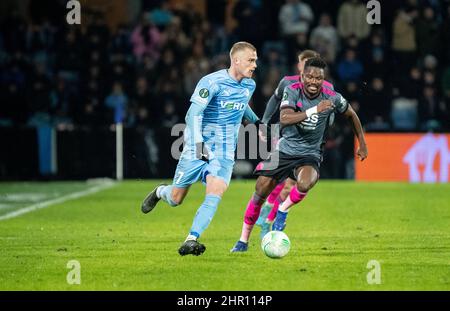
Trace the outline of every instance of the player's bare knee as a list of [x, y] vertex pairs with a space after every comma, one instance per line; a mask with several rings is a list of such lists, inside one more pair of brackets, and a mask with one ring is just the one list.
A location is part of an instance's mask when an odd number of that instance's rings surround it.
[[172, 201], [175, 205], [176, 206], [182, 204], [182, 203], [184, 199], [184, 197], [179, 195], [173, 195], [172, 197]]
[[308, 191], [314, 186], [315, 182], [313, 180], [309, 180], [301, 179], [297, 182], [297, 187], [298, 191], [303, 192], [305, 192], [304, 193]]
[[217, 178], [208, 178], [207, 180], [206, 193], [209, 194], [216, 195], [222, 197], [226, 190], [227, 190], [228, 186], [224, 181]]

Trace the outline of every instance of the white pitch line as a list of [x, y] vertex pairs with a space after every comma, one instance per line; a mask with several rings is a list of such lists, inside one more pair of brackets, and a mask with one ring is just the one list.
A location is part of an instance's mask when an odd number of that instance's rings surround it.
[[1, 216], [0, 217], [0, 221], [13, 218], [21, 215], [41, 209], [53, 205], [66, 202], [67, 201], [80, 198], [100, 191], [108, 188], [116, 184], [112, 182], [109, 182], [95, 186], [89, 189], [78, 192], [73, 193], [54, 199], [34, 204], [6, 214]]

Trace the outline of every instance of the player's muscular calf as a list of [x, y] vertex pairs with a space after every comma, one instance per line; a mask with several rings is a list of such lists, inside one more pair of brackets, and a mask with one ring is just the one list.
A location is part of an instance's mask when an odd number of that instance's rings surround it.
[[274, 179], [269, 177], [263, 176], [259, 176], [256, 182], [256, 184], [255, 188], [256, 194], [262, 198], [267, 198], [267, 197], [277, 185], [277, 181]]
[[187, 194], [189, 190], [189, 187], [185, 188], [183, 188], [173, 187], [171, 194], [171, 197], [174, 203], [175, 203], [178, 205], [182, 204], [183, 201]]

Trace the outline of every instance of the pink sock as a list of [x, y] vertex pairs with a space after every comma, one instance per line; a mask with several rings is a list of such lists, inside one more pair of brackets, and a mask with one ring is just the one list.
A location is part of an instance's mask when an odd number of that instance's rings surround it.
[[244, 242], [247, 242], [251, 233], [252, 229], [258, 218], [260, 213], [261, 207], [264, 201], [261, 197], [254, 193], [247, 206], [247, 208], [245, 213], [243, 226], [240, 240]]
[[286, 199], [281, 205], [279, 209], [284, 212], [288, 210], [291, 206], [303, 200], [307, 193], [301, 192], [298, 190], [296, 186], [294, 186], [291, 190], [288, 197]]
[[273, 205], [272, 209], [268, 215], [267, 218], [270, 222], [273, 222], [276, 217], [276, 214], [278, 210], [279, 206], [282, 202], [282, 200], [279, 195]]
[[254, 193], [247, 206], [247, 208], [245, 214], [244, 221], [246, 224], [253, 225], [255, 224], [258, 218], [260, 213], [261, 207], [264, 201], [264, 199], [263, 199], [255, 193]]
[[279, 183], [273, 190], [269, 195], [267, 199], [267, 202], [271, 204], [274, 204], [278, 196], [282, 190], [285, 184], [284, 180], [283, 182]]

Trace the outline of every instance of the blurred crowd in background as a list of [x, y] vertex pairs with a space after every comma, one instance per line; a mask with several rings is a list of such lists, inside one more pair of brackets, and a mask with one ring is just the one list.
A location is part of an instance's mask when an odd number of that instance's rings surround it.
[[[369, 25], [366, 20], [367, 12], [366, 1], [300, 0], [198, 0], [204, 10], [196, 10], [190, 1], [137, 1], [139, 15], [112, 28], [106, 21], [107, 10], [83, 10], [81, 25], [67, 25], [65, 1], [29, 1], [26, 16], [11, 8], [0, 20], [0, 127], [36, 126], [49, 124], [61, 130], [83, 127], [108, 126], [114, 122], [114, 113], [119, 105], [125, 109], [124, 123], [126, 127], [146, 128], [169, 127], [184, 121], [184, 116], [189, 106], [189, 99], [199, 79], [206, 74], [229, 66], [229, 49], [234, 42], [243, 40], [251, 42], [257, 47], [259, 59], [255, 78], [257, 85], [251, 104], [256, 113], [261, 117], [267, 102], [282, 76], [296, 74], [297, 52], [306, 49], [316, 49], [328, 63], [327, 78], [347, 99], [358, 113], [366, 131], [450, 131], [450, 0], [405, 0], [381, 1], [381, 24]], [[327, 154], [337, 162], [352, 158], [353, 142], [350, 129], [344, 121], [337, 117], [326, 146]], [[329, 172], [330, 176], [342, 176], [344, 172]]]

